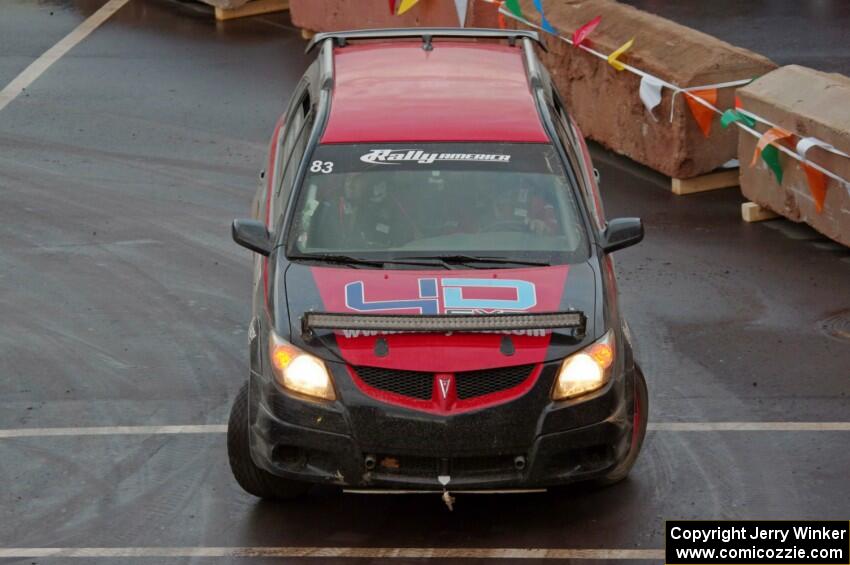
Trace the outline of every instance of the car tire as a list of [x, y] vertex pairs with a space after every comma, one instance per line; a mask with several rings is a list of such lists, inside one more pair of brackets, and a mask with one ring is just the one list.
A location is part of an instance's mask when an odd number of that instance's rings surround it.
[[598, 486], [604, 487], [618, 483], [626, 479], [636, 461], [639, 454], [645, 437], [648, 419], [648, 412], [649, 406], [647, 385], [641, 369], [635, 364], [634, 377], [634, 403], [633, 408], [630, 412], [634, 423], [632, 442], [627, 457], [604, 476], [594, 481]]
[[289, 500], [305, 494], [309, 489], [309, 484], [276, 476], [255, 465], [250, 454], [249, 431], [249, 388], [247, 382], [238, 393], [231, 410], [227, 432], [227, 448], [229, 461], [232, 472], [238, 484], [248, 493], [263, 499], [274, 500]]

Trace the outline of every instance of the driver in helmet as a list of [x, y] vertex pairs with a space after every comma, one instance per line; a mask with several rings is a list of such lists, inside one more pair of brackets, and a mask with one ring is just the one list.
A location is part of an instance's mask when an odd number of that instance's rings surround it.
[[521, 231], [528, 231], [541, 235], [556, 235], [559, 231], [559, 226], [555, 212], [555, 208], [547, 197], [546, 191], [524, 181], [517, 192], [501, 192], [492, 201], [492, 219], [487, 227], [489, 231]]

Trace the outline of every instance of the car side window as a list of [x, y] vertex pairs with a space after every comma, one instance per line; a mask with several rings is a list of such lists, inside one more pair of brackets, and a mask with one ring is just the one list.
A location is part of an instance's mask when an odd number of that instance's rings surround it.
[[271, 225], [274, 226], [283, 205], [288, 197], [289, 192], [286, 180], [290, 168], [293, 152], [304, 129], [311, 109], [309, 90], [305, 88], [297, 102], [291, 108], [282, 141], [281, 141], [279, 166], [271, 185], [274, 191], [271, 200], [271, 208], [270, 213]]
[[[288, 160], [306, 118], [310, 110], [310, 101], [309, 90], [305, 90], [300, 99], [297, 106], [293, 107], [290, 122], [287, 126], [287, 130], [282, 143], [282, 154], [284, 163]], [[278, 193], [280, 190], [280, 185], [278, 185]]]
[[308, 114], [304, 119], [301, 125], [301, 128], [294, 140], [291, 150], [284, 167], [284, 172], [282, 180], [278, 188], [278, 196], [275, 200], [277, 204], [272, 210], [275, 226], [279, 220], [290, 195], [295, 178], [298, 171], [298, 167], [303, 157], [312, 128], [313, 123], [312, 114]]
[[[571, 165], [577, 176], [581, 192], [596, 227], [600, 230], [604, 229], [605, 223], [604, 211], [593, 172], [592, 164], [580, 133], [566, 114], [556, 97], [555, 107], [550, 109], [555, 119], [556, 131], [560, 140], [563, 145]], [[582, 155], [578, 154], [577, 148], [581, 150]]]

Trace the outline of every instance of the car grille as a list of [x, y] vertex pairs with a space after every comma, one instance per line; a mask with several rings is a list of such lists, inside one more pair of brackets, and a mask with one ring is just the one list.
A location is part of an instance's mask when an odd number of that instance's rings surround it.
[[517, 366], [456, 373], [455, 378], [457, 397], [461, 399], [468, 399], [509, 389], [519, 385], [527, 379], [534, 367], [533, 365]]
[[359, 367], [354, 369], [361, 380], [371, 387], [400, 395], [423, 400], [430, 400], [432, 396], [433, 382], [433, 374], [428, 372], [404, 371], [372, 367]]
[[[408, 371], [371, 367], [356, 367], [354, 370], [359, 378], [370, 387], [403, 396], [423, 400], [431, 400], [434, 383], [434, 374], [429, 372]], [[455, 373], [455, 385], [458, 399], [466, 400], [513, 388], [523, 383], [532, 373], [534, 365], [517, 366]]]

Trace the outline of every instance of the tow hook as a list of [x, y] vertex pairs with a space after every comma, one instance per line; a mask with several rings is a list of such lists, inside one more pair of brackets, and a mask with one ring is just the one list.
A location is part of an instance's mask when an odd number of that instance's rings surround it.
[[453, 511], [453, 506], [455, 499], [446, 488], [448, 485], [451, 479], [449, 475], [438, 475], [438, 482], [443, 486], [444, 490], [441, 498], [446, 505], [449, 511]]

